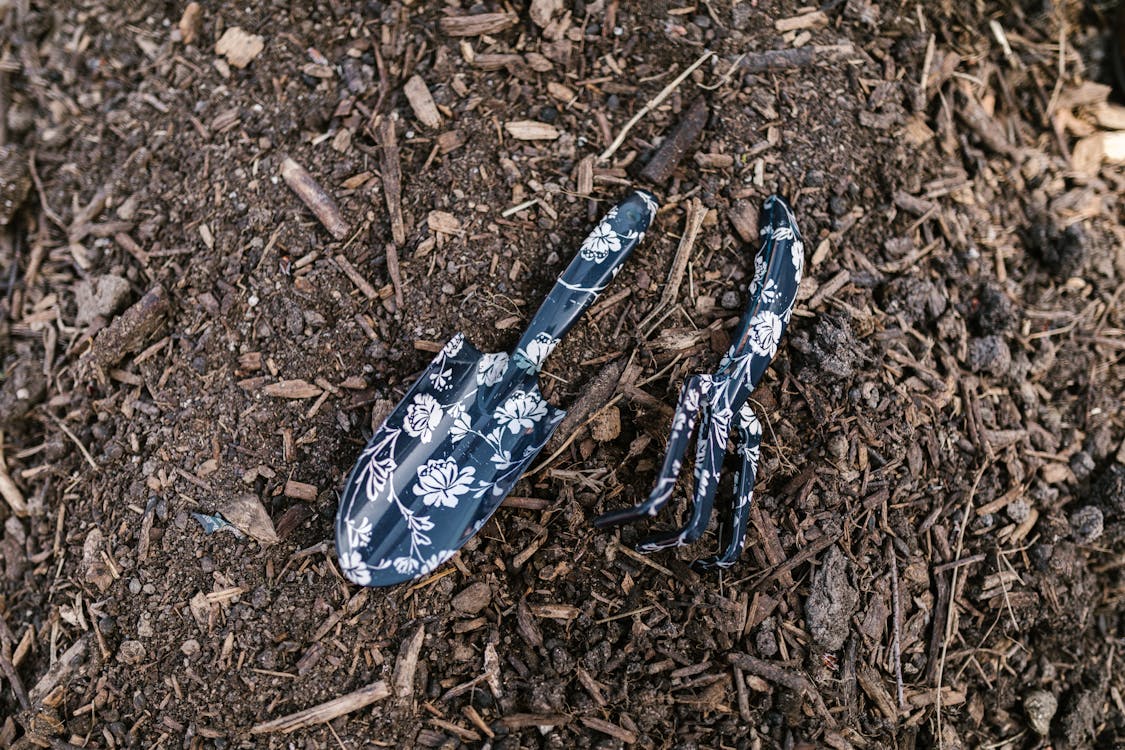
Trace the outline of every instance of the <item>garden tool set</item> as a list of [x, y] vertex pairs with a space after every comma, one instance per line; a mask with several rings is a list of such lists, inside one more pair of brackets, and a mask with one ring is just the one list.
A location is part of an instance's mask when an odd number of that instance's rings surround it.
[[[548, 403], [539, 390], [538, 375], [551, 352], [611, 281], [642, 239], [658, 210], [654, 195], [638, 189], [604, 215], [555, 284], [512, 352], [481, 353], [459, 333], [449, 340], [368, 442], [345, 483], [336, 522], [336, 547], [342, 570], [351, 581], [365, 586], [387, 586], [424, 576], [446, 561], [485, 524], [550, 437], [566, 413]], [[804, 247], [790, 206], [776, 194], [762, 204], [759, 247], [748, 305], [729, 351], [713, 375], [697, 374], [686, 381], [674, 414], [665, 460], [649, 499], [636, 507], [606, 513], [593, 522], [600, 528], [655, 516], [669, 501], [697, 424], [694, 503], [685, 528], [651, 538], [637, 546], [642, 553], [690, 543], [699, 538], [710, 520], [731, 427], [735, 429], [740, 465], [719, 556], [697, 561], [697, 567], [728, 567], [738, 559], [745, 535], [762, 434], [761, 425], [747, 401], [776, 353], [791, 316], [804, 262]]]

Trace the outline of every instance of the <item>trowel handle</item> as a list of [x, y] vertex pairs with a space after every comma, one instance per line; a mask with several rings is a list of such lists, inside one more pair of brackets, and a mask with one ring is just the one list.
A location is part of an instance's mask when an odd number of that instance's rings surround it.
[[636, 190], [629, 197], [610, 209], [582, 244], [576, 256], [555, 284], [523, 335], [513, 356], [514, 363], [524, 371], [539, 372], [547, 356], [585, 311], [609, 284], [640, 241], [655, 216], [658, 207], [655, 197], [646, 191]]

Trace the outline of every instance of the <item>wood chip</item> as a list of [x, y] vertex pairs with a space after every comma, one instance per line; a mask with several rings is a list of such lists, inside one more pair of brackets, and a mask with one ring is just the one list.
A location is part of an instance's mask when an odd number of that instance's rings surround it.
[[256, 725], [250, 730], [251, 734], [289, 733], [307, 727], [327, 722], [363, 708], [390, 696], [391, 692], [384, 681], [377, 681], [359, 690], [311, 708]]
[[307, 171], [290, 157], [284, 157], [279, 171], [287, 184], [316, 216], [333, 237], [338, 240], [346, 238], [349, 232], [349, 226], [342, 216], [334, 200]]
[[437, 128], [441, 126], [442, 119], [435, 102], [425, 82], [420, 75], [415, 74], [408, 80], [403, 89], [405, 95], [416, 117], [428, 128]]
[[453, 215], [447, 212], [438, 210], [429, 211], [427, 218], [427, 224], [430, 231], [450, 235], [462, 235], [462, 226], [458, 219]]
[[535, 727], [547, 727], [564, 726], [570, 723], [571, 717], [559, 714], [543, 714], [517, 713], [501, 718], [500, 723], [508, 729], [521, 729]]
[[274, 525], [265, 508], [257, 497], [251, 494], [243, 494], [235, 497], [228, 501], [219, 508], [219, 512], [235, 527], [253, 539], [264, 545], [274, 544], [279, 541]]
[[391, 223], [392, 236], [395, 243], [400, 246], [405, 243], [405, 228], [401, 204], [401, 165], [394, 121], [387, 117], [380, 126], [378, 132], [382, 153], [382, 167], [383, 189]]
[[518, 140], [555, 140], [560, 136], [560, 132], [552, 125], [537, 121], [524, 120], [505, 123], [505, 130], [514, 138]]
[[617, 725], [605, 720], [590, 716], [584, 716], [579, 718], [580, 722], [587, 727], [615, 738], [626, 744], [632, 744], [637, 743], [638, 739], [636, 734]]
[[28, 506], [22, 493], [11, 478], [6, 466], [3, 450], [3, 432], [0, 432], [0, 497], [4, 498], [13, 513], [18, 516], [28, 516]]
[[108, 371], [129, 353], [138, 349], [164, 325], [169, 307], [165, 289], [157, 284], [121, 315], [117, 317], [97, 335], [90, 349], [80, 358], [79, 371], [83, 379], [92, 376], [105, 383]]
[[518, 21], [518, 16], [511, 13], [485, 13], [476, 15], [454, 16], [448, 16], [440, 19], [439, 25], [443, 33], [450, 36], [459, 37], [477, 36], [487, 34], [493, 34], [503, 31], [516, 25]]
[[182, 40], [185, 45], [192, 44], [195, 40], [200, 30], [202, 21], [202, 6], [197, 2], [190, 2], [185, 8], [178, 25]]
[[657, 184], [665, 183], [700, 136], [709, 118], [710, 112], [707, 102], [704, 97], [697, 97], [645, 166], [641, 174], [643, 178]]
[[777, 20], [774, 24], [777, 31], [783, 33], [797, 30], [822, 28], [828, 25], [829, 21], [827, 14], [822, 11], [815, 11], [810, 13]]
[[239, 27], [235, 26], [227, 29], [216, 44], [215, 53], [224, 56], [229, 64], [241, 69], [246, 67], [264, 48], [264, 40], [262, 36], [250, 34]]
[[335, 259], [336, 263], [345, 274], [350, 279], [360, 292], [364, 294], [368, 299], [374, 300], [379, 299], [380, 296], [378, 292], [359, 272], [343, 254], [336, 254]]
[[304, 380], [295, 379], [282, 381], [265, 386], [262, 390], [265, 395], [273, 397], [295, 399], [304, 399], [317, 397], [322, 393], [322, 389]]
[[294, 480], [287, 480], [284, 489], [284, 496], [311, 502], [316, 500], [318, 495], [318, 490], [315, 485], [309, 484]]
[[400, 699], [409, 698], [414, 693], [414, 679], [417, 669], [420, 653], [424, 642], [425, 634], [424, 625], [420, 625], [411, 637], [405, 640], [402, 645], [395, 665], [393, 686], [395, 695]]

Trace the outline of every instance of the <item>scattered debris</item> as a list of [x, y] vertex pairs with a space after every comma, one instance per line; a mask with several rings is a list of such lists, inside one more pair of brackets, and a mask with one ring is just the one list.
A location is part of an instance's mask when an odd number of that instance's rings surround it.
[[836, 651], [843, 647], [850, 631], [850, 620], [858, 605], [858, 591], [849, 583], [847, 571], [848, 563], [838, 545], [832, 545], [825, 556], [821, 567], [814, 576], [811, 590], [806, 605], [806, 615], [810, 634], [817, 645], [827, 651]]
[[264, 38], [259, 35], [248, 33], [236, 25], [227, 29], [216, 44], [215, 50], [216, 54], [224, 56], [230, 64], [239, 69], [247, 67], [264, 49]]
[[277, 543], [279, 540], [272, 521], [262, 503], [255, 495], [243, 494], [235, 497], [223, 504], [220, 509], [221, 515], [240, 531], [261, 544], [268, 545]]
[[329, 722], [335, 719], [366, 707], [390, 696], [391, 692], [384, 681], [378, 681], [363, 688], [335, 699], [307, 709], [256, 725], [250, 729], [250, 733], [255, 735], [279, 733], [286, 734], [307, 727]]
[[282, 160], [280, 172], [287, 185], [294, 191], [316, 216], [333, 237], [338, 240], [346, 238], [350, 230], [334, 200], [315, 180], [305, 169], [288, 156]]

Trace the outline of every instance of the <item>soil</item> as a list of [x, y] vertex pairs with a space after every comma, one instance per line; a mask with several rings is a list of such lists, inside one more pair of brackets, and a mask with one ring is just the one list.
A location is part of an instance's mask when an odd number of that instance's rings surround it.
[[[1112, 95], [1107, 3], [829, 3], [816, 14], [792, 1], [460, 3], [271, 3], [252, 6], [90, 2], [3, 6], [0, 154], [0, 520], [0, 747], [833, 747], [1121, 747], [1125, 740], [1122, 669], [1125, 520], [1125, 264], [1121, 166], [1086, 156]], [[483, 351], [509, 348], [599, 213], [619, 198], [698, 95], [712, 110], [701, 137], [658, 193], [664, 208], [631, 262], [549, 362], [543, 389], [561, 407], [584, 400], [594, 419], [516, 487], [517, 507], [504, 507], [455, 560], [415, 585], [361, 590], [342, 578], [331, 543], [338, 490], [368, 436], [444, 341], [460, 330]], [[643, 558], [628, 546], [684, 512], [691, 487], [653, 524], [600, 533], [589, 518], [648, 496], [682, 380], [715, 369], [743, 303], [755, 250], [739, 236], [773, 190], [790, 197], [807, 240], [806, 282], [786, 341], [753, 402], [767, 427], [747, 551], [725, 574], [695, 574], [688, 564], [718, 544], [715, 532], [694, 546]], [[708, 209], [674, 308], [649, 337], [639, 327], [661, 298], [689, 200]], [[390, 696], [289, 734], [249, 732], [254, 726], [382, 682]], [[338, 240], [279, 176], [290, 156], [333, 197], [348, 231]], [[633, 115], [708, 49], [717, 54], [640, 120], [610, 160], [587, 169]], [[447, 17], [512, 12], [483, 33], [459, 36]], [[529, 119], [555, 128], [555, 140], [518, 140], [505, 125]], [[379, 131], [394, 126], [402, 178], [399, 199]], [[437, 107], [418, 111], [403, 87], [418, 74]], [[242, 528], [206, 531], [217, 512]]]

